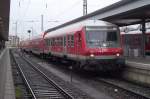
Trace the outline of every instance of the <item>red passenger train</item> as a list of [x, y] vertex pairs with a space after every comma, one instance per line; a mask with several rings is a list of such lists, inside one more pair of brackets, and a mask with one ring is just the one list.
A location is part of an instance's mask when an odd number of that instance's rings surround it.
[[[142, 32], [139, 26], [137, 29], [128, 30], [125, 34], [125, 32], [121, 32], [122, 42], [125, 54], [127, 56], [126, 54], [135, 56], [141, 56], [142, 54]], [[146, 55], [150, 55], [150, 26], [148, 26], [146, 25], [145, 41], [145, 53]], [[134, 53], [135, 52], [137, 53]], [[133, 55], [134, 54], [136, 55]]]
[[[117, 70], [121, 69], [124, 65], [123, 51], [120, 38], [120, 33], [119, 29], [116, 25], [106, 22], [98, 20], [86, 20], [82, 21], [52, 30], [47, 30], [45, 34], [43, 36], [43, 40], [41, 37], [36, 41], [34, 38], [30, 44], [33, 44], [31, 49], [29, 50], [35, 53], [35, 48], [37, 52], [41, 47], [44, 50], [37, 53], [42, 54], [49, 55], [49, 57], [53, 57], [61, 59], [70, 61], [77, 64], [73, 66], [77, 68], [89, 69], [104, 70], [104, 71], [111, 70]], [[39, 48], [34, 46], [36, 43], [38, 47], [39, 45]]]
[[44, 42], [43, 35], [39, 35], [31, 39], [24, 40], [20, 42], [20, 47], [23, 51], [30, 52], [31, 54], [31, 52], [38, 55], [38, 54], [41, 55], [44, 53], [43, 50], [46, 49], [45, 43]]

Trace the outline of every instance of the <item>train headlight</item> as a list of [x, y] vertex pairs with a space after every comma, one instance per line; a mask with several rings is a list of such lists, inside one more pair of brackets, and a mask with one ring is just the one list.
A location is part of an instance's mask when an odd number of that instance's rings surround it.
[[118, 53], [115, 55], [118, 57], [121, 55]]
[[94, 54], [91, 54], [90, 57], [94, 57]]

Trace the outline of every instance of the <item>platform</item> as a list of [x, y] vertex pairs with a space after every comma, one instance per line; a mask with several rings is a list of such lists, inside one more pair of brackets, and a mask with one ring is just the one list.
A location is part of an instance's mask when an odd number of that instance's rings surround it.
[[150, 58], [148, 57], [144, 58], [126, 58], [126, 65], [127, 67], [124, 72], [123, 75], [125, 79], [139, 83], [143, 85], [150, 86]]
[[13, 80], [12, 75], [12, 71], [10, 62], [9, 49], [7, 49], [7, 48], [3, 50], [0, 55], [0, 79], [1, 77], [0, 82], [0, 99], [15, 99], [15, 92]]
[[146, 69], [150, 70], [150, 57], [145, 57], [147, 58], [127, 58], [126, 60], [126, 64], [129, 66], [136, 67], [134, 68]]

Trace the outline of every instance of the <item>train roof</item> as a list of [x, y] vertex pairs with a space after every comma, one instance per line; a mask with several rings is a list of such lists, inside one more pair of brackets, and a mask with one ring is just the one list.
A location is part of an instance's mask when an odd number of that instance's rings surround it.
[[74, 24], [69, 25], [55, 30], [54, 31], [52, 27], [52, 30], [49, 30], [49, 33], [47, 30], [47, 35], [46, 33], [45, 38], [58, 36], [61, 35], [68, 33], [69, 34], [73, 33], [74, 31], [78, 31], [82, 29], [83, 27], [92, 26], [97, 26], [101, 27], [102, 25], [102, 27], [106, 26], [110, 26], [117, 27], [116, 25], [111, 23], [99, 20], [83, 20], [85, 21], [78, 22]]
[[33, 37], [30, 39], [28, 38], [19, 42], [22, 42], [20, 43], [25, 42], [30, 42], [37, 39], [42, 39], [43, 38], [43, 34], [38, 34], [40, 35], [37, 35]]
[[38, 35], [37, 35], [33, 37], [32, 36], [32, 40], [39, 39], [43, 37], [43, 33]]

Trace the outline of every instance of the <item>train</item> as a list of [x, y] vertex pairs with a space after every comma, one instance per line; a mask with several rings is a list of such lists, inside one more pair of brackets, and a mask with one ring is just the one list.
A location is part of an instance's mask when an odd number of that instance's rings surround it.
[[[128, 29], [127, 28], [126, 32], [122, 31], [124, 32], [121, 32], [121, 36], [122, 42], [121, 40], [123, 47], [125, 56], [133, 56], [138, 57], [142, 56], [142, 35], [141, 26], [136, 27], [138, 28]], [[150, 55], [150, 27], [147, 23], [146, 25], [146, 29], [145, 38], [145, 46], [144, 51], [145, 49], [145, 55]]]
[[63, 27], [53, 29], [49, 29], [41, 35], [34, 38], [30, 40], [25, 40], [20, 43], [20, 47], [25, 51], [40, 55], [46, 56], [48, 57], [57, 59], [57, 61], [66, 60], [72, 63], [73, 64], [73, 68], [86, 69], [94, 70], [109, 71], [114, 71], [119, 70], [123, 68], [125, 64], [125, 60], [123, 56], [123, 50], [121, 41], [120, 36], [120, 31], [118, 26], [111, 23], [99, 20], [85, 20], [78, 22], [67, 25]]

